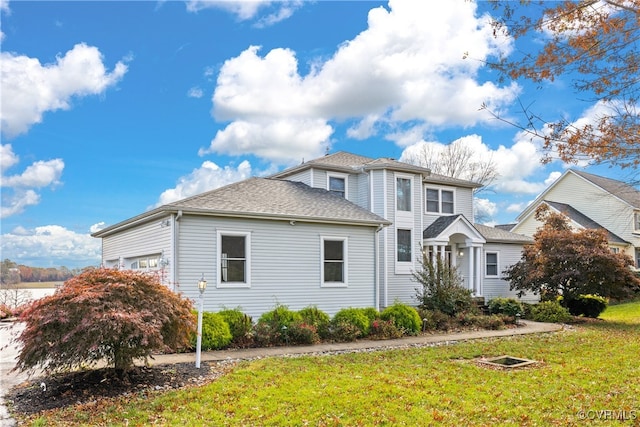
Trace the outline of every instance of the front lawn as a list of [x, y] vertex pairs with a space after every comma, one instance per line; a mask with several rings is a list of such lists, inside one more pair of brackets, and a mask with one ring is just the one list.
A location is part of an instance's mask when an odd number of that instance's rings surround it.
[[[588, 322], [557, 333], [480, 340], [445, 346], [325, 356], [286, 358], [271, 358], [241, 363], [230, 373], [205, 386], [164, 393], [155, 393], [98, 402], [51, 412], [29, 420], [32, 425], [176, 425], [180, 426], [225, 425], [427, 425], [439, 423], [443, 425], [583, 425], [591, 421], [621, 425], [636, 425], [640, 418], [640, 301], [611, 307], [601, 316], [607, 321]], [[536, 360], [541, 363], [522, 369], [509, 371], [486, 368], [476, 363], [474, 358], [497, 356], [505, 354]], [[627, 421], [611, 421], [615, 416]]]

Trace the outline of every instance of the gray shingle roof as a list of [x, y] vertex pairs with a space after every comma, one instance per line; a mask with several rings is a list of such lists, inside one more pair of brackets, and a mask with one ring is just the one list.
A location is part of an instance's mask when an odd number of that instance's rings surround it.
[[432, 174], [430, 170], [419, 166], [399, 161], [389, 158], [379, 158], [375, 159], [346, 152], [341, 151], [318, 158], [280, 172], [270, 176], [273, 178], [284, 178], [292, 174], [305, 169], [313, 167], [325, 168], [330, 170], [355, 171], [362, 168], [367, 170], [376, 169], [388, 169], [418, 173], [422, 174], [424, 181], [439, 184], [446, 184], [471, 188], [482, 187], [477, 183], [437, 174]]
[[623, 200], [635, 208], [640, 209], [640, 191], [628, 184], [621, 181], [596, 175], [573, 169], [571, 171], [605, 190]]
[[545, 200], [544, 202], [559, 212], [565, 215], [570, 219], [583, 227], [587, 229], [601, 229], [606, 231], [607, 235], [608, 241], [613, 243], [628, 244], [625, 240], [615, 234], [599, 224], [570, 205], [563, 203]]
[[461, 216], [461, 213], [456, 215], [446, 216], [442, 216], [438, 218], [423, 231], [423, 239], [429, 239], [438, 237], [441, 233]]
[[534, 241], [531, 237], [516, 233], [515, 233], [499, 228], [492, 227], [480, 224], [474, 224], [474, 226], [487, 241], [487, 242], [491, 242], [512, 243], [525, 243], [523, 244], [532, 243]]
[[115, 231], [139, 222], [155, 218], [170, 212], [182, 211], [186, 213], [251, 218], [258, 218], [363, 225], [390, 225], [389, 221], [345, 199], [322, 189], [310, 187], [302, 183], [276, 179], [262, 178], [252, 178], [171, 203], [162, 206], [111, 226], [92, 234], [95, 237], [103, 237]]
[[326, 190], [310, 187], [302, 183], [283, 180], [263, 178], [252, 178], [165, 205], [173, 208], [194, 211], [245, 216], [285, 217], [300, 220], [318, 220], [336, 222], [378, 224], [389, 224], [385, 219], [341, 197], [332, 194]]

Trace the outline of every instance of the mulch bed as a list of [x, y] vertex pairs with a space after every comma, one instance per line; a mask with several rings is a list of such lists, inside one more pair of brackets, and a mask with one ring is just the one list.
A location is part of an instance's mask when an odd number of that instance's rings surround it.
[[144, 392], [177, 389], [185, 387], [201, 385], [211, 381], [229, 371], [233, 362], [213, 363], [202, 362], [200, 369], [195, 368], [195, 363], [180, 363], [168, 365], [142, 366], [133, 367], [122, 379], [111, 369], [105, 368], [56, 374], [32, 379], [12, 389], [4, 398], [14, 413], [28, 416], [43, 411], [96, 401], [103, 398], [133, 395]]

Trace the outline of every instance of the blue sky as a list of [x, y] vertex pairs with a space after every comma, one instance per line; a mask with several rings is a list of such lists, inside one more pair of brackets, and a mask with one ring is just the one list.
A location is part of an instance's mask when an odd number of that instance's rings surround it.
[[[511, 222], [530, 201], [569, 166], [558, 162], [542, 166], [540, 144], [479, 109], [484, 102], [508, 117], [518, 118], [518, 104], [531, 105], [551, 120], [560, 116], [587, 120], [595, 106], [580, 101], [563, 79], [536, 88], [523, 81], [503, 83], [481, 63], [514, 50], [514, 40], [493, 38], [487, 22], [488, 4], [465, 1], [286, 1], [160, 2], [0, 1], [2, 38], [1, 69], [2, 180], [1, 257], [27, 265], [81, 267], [100, 263], [100, 241], [89, 234], [160, 205], [249, 177], [266, 175], [324, 154], [342, 150], [372, 157], [406, 158], [426, 144], [435, 148], [460, 139], [475, 151], [477, 158], [492, 158], [501, 176], [491, 189], [480, 194], [476, 205], [490, 224]], [[620, 170], [590, 167], [591, 172], [618, 179]]]

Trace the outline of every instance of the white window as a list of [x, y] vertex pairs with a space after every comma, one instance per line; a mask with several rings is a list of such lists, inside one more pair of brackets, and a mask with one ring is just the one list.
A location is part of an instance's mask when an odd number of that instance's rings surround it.
[[333, 194], [337, 195], [344, 198], [347, 198], [347, 175], [330, 174], [327, 176], [328, 180], [327, 189]]
[[396, 209], [399, 211], [411, 211], [411, 178], [396, 177]]
[[348, 268], [348, 242], [346, 237], [335, 237], [323, 236], [321, 240], [321, 286], [330, 287], [336, 287], [347, 286]]
[[151, 256], [146, 256], [135, 258], [128, 259], [130, 263], [129, 265], [131, 270], [158, 270], [158, 261], [159, 255], [153, 255]]
[[218, 260], [217, 265], [218, 269], [217, 286], [222, 288], [225, 287], [250, 287], [251, 268], [250, 267], [250, 233], [219, 231], [217, 233], [217, 256]]
[[487, 252], [485, 255], [485, 276], [490, 277], [498, 277], [499, 275], [498, 256], [498, 252]]
[[405, 229], [397, 229], [397, 262], [412, 262], [412, 245], [411, 230]]
[[454, 214], [454, 192], [451, 190], [447, 190], [435, 188], [426, 188], [426, 212], [433, 213]]
[[620, 253], [620, 249], [617, 247], [611, 247], [610, 249], [612, 253], [616, 254]]
[[636, 232], [640, 232], [640, 212], [635, 212], [634, 215], [634, 231]]

